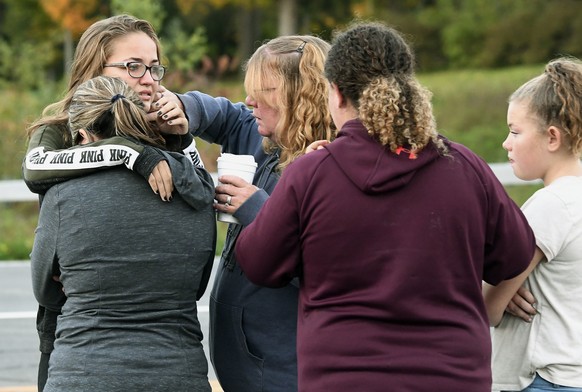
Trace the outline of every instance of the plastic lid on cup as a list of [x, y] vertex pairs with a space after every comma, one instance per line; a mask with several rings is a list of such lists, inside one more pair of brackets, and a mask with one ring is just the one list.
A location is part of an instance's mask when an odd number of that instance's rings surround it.
[[226, 161], [234, 163], [235, 163], [258, 166], [254, 159], [254, 155], [240, 155], [228, 153], [223, 153], [218, 157], [217, 161]]

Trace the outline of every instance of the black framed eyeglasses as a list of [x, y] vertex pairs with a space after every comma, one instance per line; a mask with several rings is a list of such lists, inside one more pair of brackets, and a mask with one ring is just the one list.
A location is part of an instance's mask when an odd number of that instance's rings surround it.
[[149, 70], [153, 80], [158, 81], [162, 80], [164, 76], [166, 71], [166, 67], [158, 64], [150, 66], [145, 65], [144, 63], [138, 62], [124, 62], [118, 63], [104, 64], [104, 67], [111, 67], [126, 68], [129, 75], [134, 78], [139, 78], [143, 77], [148, 70]]

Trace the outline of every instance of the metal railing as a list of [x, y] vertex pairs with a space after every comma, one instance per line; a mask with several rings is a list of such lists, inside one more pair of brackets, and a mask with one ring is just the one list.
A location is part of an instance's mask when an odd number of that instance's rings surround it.
[[31, 192], [26, 185], [23, 180], [2, 180], [0, 183], [0, 202], [11, 202], [34, 201], [38, 201], [38, 195]]
[[[34, 201], [38, 201], [38, 196], [30, 191], [25, 184], [23, 180], [2, 180], [0, 183], [0, 202], [13, 202]], [[514, 175], [510, 165], [507, 163], [491, 163], [490, 166], [495, 174], [503, 185], [524, 185], [537, 183], [539, 181], [524, 181], [519, 179]], [[216, 173], [213, 173], [213, 178], [216, 178]]]

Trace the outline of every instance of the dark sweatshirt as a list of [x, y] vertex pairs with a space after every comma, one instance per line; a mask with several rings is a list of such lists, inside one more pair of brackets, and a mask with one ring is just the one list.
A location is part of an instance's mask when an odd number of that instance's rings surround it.
[[418, 153], [415, 160], [406, 152], [395, 154], [372, 139], [358, 120], [346, 122], [335, 141], [325, 148], [298, 159], [289, 166], [254, 222], [242, 231], [236, 246], [237, 259], [248, 278], [256, 284], [272, 287], [284, 285], [296, 276], [301, 279], [298, 331], [299, 390], [312, 392], [340, 390], [383, 391], [454, 391], [491, 392], [489, 324], [481, 292], [482, 279], [493, 284], [517, 275], [529, 265], [535, 245], [533, 234], [520, 210], [509, 197], [486, 163], [465, 147], [445, 140], [450, 152], [445, 157], [431, 144]]
[[[197, 316], [196, 298], [203, 292], [209, 277], [204, 272], [213, 261], [216, 230], [212, 196], [206, 198], [205, 205], [195, 211], [177, 192], [171, 202], [163, 202], [140, 176], [123, 168], [115, 168], [56, 184], [47, 191], [41, 209], [31, 259], [33, 290], [39, 304], [50, 311], [62, 312], [58, 319], [56, 335], [45, 392], [90, 391], [210, 391], [207, 375], [207, 364], [201, 343], [202, 334]], [[51, 278], [58, 273], [64, 290]], [[197, 189], [203, 195], [205, 189]]]

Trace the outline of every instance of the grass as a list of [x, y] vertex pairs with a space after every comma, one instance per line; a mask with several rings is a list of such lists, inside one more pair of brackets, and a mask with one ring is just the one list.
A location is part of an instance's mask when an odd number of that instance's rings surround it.
[[0, 179], [11, 179], [20, 178], [20, 171], [21, 163], [26, 151], [26, 144], [27, 140], [26, 129], [40, 114], [45, 106], [60, 95], [60, 85], [46, 85], [42, 91], [23, 91], [17, 88], [7, 89], [1, 91], [3, 98], [3, 102], [0, 106], [0, 120], [2, 124], [2, 137], [0, 140]]
[[[433, 103], [435, 115], [440, 132], [452, 140], [464, 144], [489, 162], [506, 162], [506, 152], [500, 147], [507, 134], [506, 113], [508, 96], [521, 84], [543, 70], [541, 64], [497, 70], [451, 71], [419, 75], [420, 82], [433, 92]], [[48, 85], [41, 91], [20, 91], [17, 87], [2, 91], [3, 103], [0, 107], [0, 119], [3, 125], [3, 135], [0, 139], [0, 179], [15, 179], [21, 177], [21, 163], [25, 152], [26, 138], [25, 127], [40, 114], [43, 108], [61, 94], [62, 85]], [[27, 259], [31, 249], [38, 212], [37, 203], [32, 202], [18, 203], [0, 203], [0, 260], [12, 260]], [[239, 102], [244, 97], [240, 80], [218, 82], [204, 90], [210, 94], [225, 96]], [[539, 184], [507, 187], [509, 194], [519, 206], [540, 187]], [[204, 161], [209, 170], [215, 170], [215, 162], [220, 150], [218, 146], [200, 141], [199, 148]], [[227, 226], [219, 221], [218, 225], [219, 233], [217, 255], [221, 252]]]
[[523, 83], [543, 70], [542, 66], [534, 65], [497, 70], [474, 70], [452, 71], [428, 74], [419, 76], [420, 82], [433, 92], [433, 105], [439, 131], [450, 139], [463, 144], [470, 148], [488, 162], [505, 162], [507, 158], [506, 152], [501, 148], [501, 144], [507, 135], [508, 130], [506, 120], [507, 100], [510, 94]]
[[538, 190], [544, 186], [540, 183], [540, 184], [531, 185], [527, 185], [507, 186], [505, 187], [509, 196], [516, 202], [516, 204], [520, 206], [524, 204], [526, 200]]
[[21, 202], [17, 203], [0, 203], [0, 260], [24, 260], [28, 259], [32, 246], [34, 235], [34, 230], [36, 226], [38, 215], [38, 204], [33, 202]]

